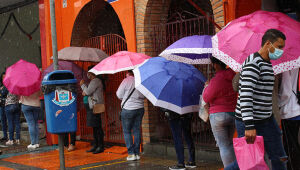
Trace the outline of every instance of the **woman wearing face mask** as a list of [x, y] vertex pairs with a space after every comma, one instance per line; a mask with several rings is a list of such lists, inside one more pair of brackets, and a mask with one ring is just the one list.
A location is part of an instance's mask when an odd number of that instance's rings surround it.
[[[101, 114], [94, 114], [93, 111], [93, 106], [97, 103], [98, 104], [104, 104], [103, 87], [102, 81], [98, 78], [97, 78], [95, 74], [89, 72], [88, 71], [87, 76], [91, 81], [87, 86], [83, 80], [80, 81], [80, 85], [83, 91], [82, 95], [85, 96], [84, 99], [84, 104], [86, 109], [87, 115], [87, 126], [92, 127], [93, 127], [94, 146], [89, 150], [86, 151], [88, 152], [92, 152], [95, 154], [100, 153], [104, 151], [104, 140], [103, 142], [104, 135], [102, 127]], [[88, 69], [89, 70], [95, 66], [89, 66]], [[94, 101], [98, 101], [96, 103]]]
[[226, 69], [226, 65], [222, 62], [212, 56], [211, 60], [214, 70], [215, 68], [216, 73], [215, 75], [208, 84], [203, 93], [203, 98], [205, 102], [209, 104], [209, 117], [213, 133], [219, 147], [220, 151], [221, 158], [224, 166], [225, 167], [229, 164], [235, 160], [235, 155], [234, 153], [232, 140], [235, 128], [235, 123], [234, 112], [237, 101], [237, 95], [234, 91], [232, 85], [232, 80], [236, 73], [230, 69]]

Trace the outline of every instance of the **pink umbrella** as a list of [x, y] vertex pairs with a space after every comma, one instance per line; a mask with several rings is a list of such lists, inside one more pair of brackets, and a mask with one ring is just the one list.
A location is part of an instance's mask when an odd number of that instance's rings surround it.
[[97, 75], [100, 74], [112, 74], [123, 71], [128, 70], [134, 69], [136, 67], [141, 64], [146, 60], [150, 58], [150, 57], [144, 54], [140, 53], [131, 52], [125, 51], [120, 51], [109, 57], [103, 60], [89, 71]]
[[3, 83], [12, 94], [27, 96], [28, 96], [40, 90], [41, 80], [41, 73], [38, 67], [34, 64], [33, 64], [21, 59], [19, 61], [8, 68], [7, 68], [5, 76]]
[[283, 13], [275, 12], [258, 11], [249, 15], [241, 17], [235, 20], [230, 23], [213, 37], [212, 40], [214, 50], [212, 55], [219, 59], [225, 63], [235, 71], [239, 72], [244, 61], [249, 55], [259, 50], [261, 46], [261, 41], [262, 37], [266, 30], [273, 28], [282, 31], [286, 36], [286, 45], [284, 49], [283, 57], [277, 60], [272, 61], [273, 69], [275, 74], [277, 74], [300, 67], [300, 23], [294, 20]]

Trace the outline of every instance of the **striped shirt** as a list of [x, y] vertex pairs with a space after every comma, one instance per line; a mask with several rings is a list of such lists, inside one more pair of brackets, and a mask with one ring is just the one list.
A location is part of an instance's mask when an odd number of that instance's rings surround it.
[[274, 79], [275, 79], [273, 70], [271, 62], [265, 60], [261, 57], [259, 53], [254, 53], [249, 56], [245, 61], [242, 66], [242, 70], [240, 75], [239, 86], [239, 93], [238, 100], [236, 108], [236, 115], [237, 119], [243, 120], [245, 124], [245, 129], [255, 129], [255, 124], [266, 120], [272, 116], [272, 94], [274, 83]]

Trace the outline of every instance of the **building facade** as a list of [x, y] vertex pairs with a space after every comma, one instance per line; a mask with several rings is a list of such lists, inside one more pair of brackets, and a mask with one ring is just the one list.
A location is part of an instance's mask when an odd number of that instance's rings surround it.
[[[274, 1], [264, 0], [105, 0], [56, 0], [56, 12], [57, 38], [58, 50], [71, 46], [82, 46], [99, 48], [110, 54], [123, 50], [144, 53], [153, 57], [157, 56], [162, 50], [175, 41], [185, 36], [206, 34], [213, 35], [229, 22], [234, 19], [261, 9], [267, 9], [271, 10], [278, 6]], [[120, 73], [107, 76], [107, 88], [105, 94], [106, 97], [107, 113], [103, 116], [106, 141], [123, 143], [123, 139], [121, 123], [118, 119], [118, 113], [120, 109], [120, 102], [116, 98], [115, 93], [118, 86], [124, 77], [124, 73]], [[148, 101], [145, 101], [145, 114], [143, 120], [142, 128], [143, 144], [158, 142], [170, 142], [171, 138], [170, 133], [163, 114]], [[51, 34], [49, 4], [49, 0], [39, 0], [40, 29], [41, 33], [41, 43], [42, 65], [44, 69], [52, 62], [51, 58], [52, 54]], [[200, 121], [198, 117], [193, 120], [193, 134], [197, 143], [206, 146], [216, 146], [209, 126]], [[78, 134], [83, 138], [89, 138], [91, 134], [91, 130], [86, 127], [84, 121], [84, 111], [80, 111], [79, 116], [79, 129]], [[211, 73], [205, 66], [196, 66], [202, 71], [208, 73], [207, 76]]]

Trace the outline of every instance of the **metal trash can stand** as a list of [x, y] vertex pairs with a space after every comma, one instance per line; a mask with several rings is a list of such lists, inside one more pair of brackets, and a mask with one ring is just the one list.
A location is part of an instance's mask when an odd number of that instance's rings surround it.
[[65, 70], [58, 70], [47, 74], [43, 79], [42, 84], [42, 90], [44, 94], [45, 107], [46, 115], [47, 128], [48, 132], [55, 134], [70, 132], [75, 132], [77, 129], [77, 98], [76, 85], [77, 81], [74, 77], [74, 75], [71, 71]]

